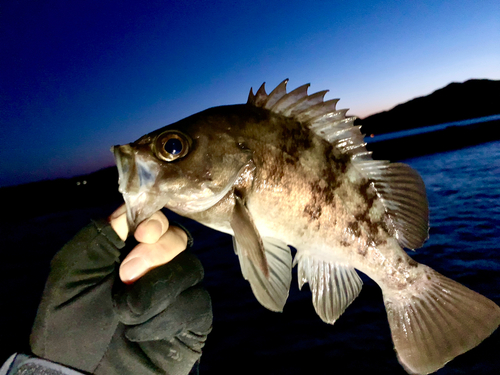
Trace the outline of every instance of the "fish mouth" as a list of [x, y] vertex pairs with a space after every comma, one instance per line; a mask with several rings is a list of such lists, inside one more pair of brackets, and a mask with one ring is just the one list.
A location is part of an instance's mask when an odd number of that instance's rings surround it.
[[114, 155], [119, 177], [119, 191], [123, 196], [126, 206], [127, 221], [129, 229], [129, 233], [133, 233], [139, 224], [164, 206], [166, 202], [165, 198], [162, 199], [159, 193], [157, 183], [160, 173], [158, 166], [153, 162], [146, 160], [136, 153], [131, 146], [129, 144], [113, 146], [111, 149]]

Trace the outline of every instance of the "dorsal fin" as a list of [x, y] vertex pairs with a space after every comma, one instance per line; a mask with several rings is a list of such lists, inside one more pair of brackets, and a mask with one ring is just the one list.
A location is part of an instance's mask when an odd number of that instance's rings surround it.
[[350, 156], [352, 163], [361, 174], [371, 180], [396, 231], [396, 236], [401, 246], [413, 249], [421, 246], [428, 236], [428, 208], [424, 184], [417, 172], [402, 163], [391, 164], [387, 161], [373, 161], [364, 141], [364, 136], [360, 130], [361, 126], [354, 126], [355, 116], [346, 116], [348, 109], [336, 110], [337, 99], [323, 101], [326, 91], [321, 91], [310, 95], [306, 94], [309, 84], [301, 86], [286, 94], [286, 87], [288, 79], [282, 82], [267, 96], [264, 83], [254, 96], [251, 88], [247, 103], [295, 119], [331, 144], [341, 152]]
[[255, 95], [251, 88], [247, 103], [262, 108], [268, 109], [273, 112], [295, 119], [311, 129], [315, 133], [329, 142], [333, 144], [342, 151], [348, 153], [352, 156], [362, 156], [368, 154], [359, 127], [354, 127], [353, 123], [356, 118], [353, 116], [346, 116], [347, 109], [336, 110], [336, 105], [339, 99], [323, 100], [328, 90], [318, 92], [308, 95], [307, 91], [310, 84], [305, 84], [286, 94], [286, 86], [289, 79], [285, 79], [267, 96], [264, 82]]

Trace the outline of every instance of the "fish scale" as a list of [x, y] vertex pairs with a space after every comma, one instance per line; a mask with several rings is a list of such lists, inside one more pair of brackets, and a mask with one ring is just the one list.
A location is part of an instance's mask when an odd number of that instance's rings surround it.
[[[257, 300], [269, 310], [282, 311], [290, 288], [292, 267], [297, 266], [299, 287], [309, 283], [315, 310], [323, 321], [333, 324], [361, 291], [362, 283], [356, 270], [363, 272], [381, 287], [395, 349], [401, 365], [411, 374], [426, 374], [436, 371], [452, 359], [478, 345], [500, 325], [500, 308], [493, 302], [410, 258], [403, 248], [416, 249], [428, 238], [428, 207], [424, 184], [418, 173], [405, 164], [372, 160], [359, 127], [353, 125], [354, 117], [346, 116], [347, 109], [336, 109], [338, 98], [324, 102], [325, 90], [308, 96], [306, 84], [287, 93], [285, 79], [268, 95], [263, 84], [254, 95], [251, 90], [246, 104], [210, 108], [146, 135], [133, 143], [113, 148], [119, 172], [119, 187], [127, 206], [127, 219], [131, 229], [163, 207], [233, 236], [234, 250], [239, 259], [243, 277], [248, 281]], [[289, 245], [298, 249], [293, 260]], [[175, 151], [166, 145], [171, 145], [175, 139]]]

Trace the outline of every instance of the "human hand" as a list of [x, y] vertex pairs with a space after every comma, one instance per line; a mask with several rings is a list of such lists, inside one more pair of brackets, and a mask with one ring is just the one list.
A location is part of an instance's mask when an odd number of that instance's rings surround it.
[[[97, 375], [168, 374], [188, 374], [201, 355], [201, 349], [211, 326], [212, 318], [210, 298], [205, 290], [197, 284], [203, 279], [203, 269], [198, 259], [187, 251], [183, 252], [186, 243], [185, 234], [180, 228], [170, 227], [162, 214], [156, 215], [138, 227], [135, 236], [139, 243], [133, 247], [120, 266], [120, 249], [127, 250], [123, 241], [129, 230], [120, 223], [122, 213], [118, 212], [110, 218], [111, 224], [103, 220], [91, 224], [76, 235], [52, 260], [50, 273], [31, 335], [31, 344], [33, 352], [40, 357]], [[119, 281], [118, 274], [120, 278], [128, 284]]]
[[[128, 284], [133, 282], [150, 270], [166, 263], [170, 261], [174, 258], [187, 247], [188, 236], [185, 231], [178, 227], [174, 226], [169, 226], [169, 221], [160, 210], [152, 215], [149, 219], [139, 224], [134, 234], [134, 236], [138, 243], [126, 257], [121, 264], [119, 272], [121, 280]], [[123, 204], [109, 218], [110, 224], [113, 229], [124, 242], [127, 239], [129, 230], [126, 217], [126, 208]]]

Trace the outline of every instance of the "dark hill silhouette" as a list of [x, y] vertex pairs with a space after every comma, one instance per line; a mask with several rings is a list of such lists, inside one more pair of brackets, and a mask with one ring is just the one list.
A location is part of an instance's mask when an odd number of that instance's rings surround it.
[[500, 114], [500, 80], [472, 79], [461, 83], [452, 83], [426, 96], [416, 98], [396, 106], [391, 110], [378, 113], [355, 121], [363, 126], [362, 131], [366, 134], [381, 134], [432, 125], [492, 115]]

